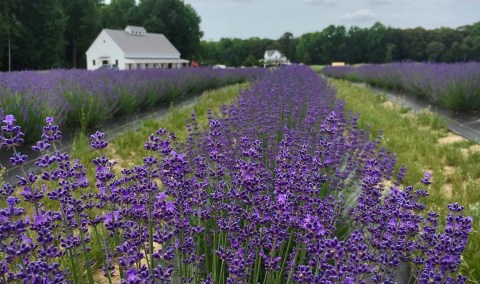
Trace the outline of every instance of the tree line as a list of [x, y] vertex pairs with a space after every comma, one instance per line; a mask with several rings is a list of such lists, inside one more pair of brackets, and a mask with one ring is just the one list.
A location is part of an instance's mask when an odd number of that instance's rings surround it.
[[307, 64], [329, 64], [335, 61], [340, 61], [352, 64], [361, 63], [383, 63], [405, 61], [451, 62], [468, 61], [480, 61], [480, 22], [455, 28], [444, 27], [428, 30], [420, 27], [405, 29], [393, 28], [377, 22], [368, 28], [337, 26], [331, 25], [319, 32], [307, 33], [295, 38], [292, 33], [286, 32], [279, 38], [275, 40], [256, 38], [245, 39], [225, 38], [215, 42], [202, 41], [202, 60], [208, 64], [222, 63], [231, 66], [245, 66], [260, 65], [259, 59], [263, 58], [266, 49], [276, 49], [282, 52], [290, 61]]
[[163, 33], [177, 48], [181, 52], [183, 57], [189, 59], [198, 58], [200, 50], [200, 40], [203, 34], [200, 28], [200, 18], [194, 8], [180, 0], [142, 0], [137, 4], [135, 0], [111, 0], [109, 5], [100, 0], [2, 0], [0, 6], [0, 70], [41, 70], [53, 68], [86, 68], [86, 51], [103, 28], [116, 29], [124, 29], [126, 25], [144, 26], [150, 33]]
[[311, 64], [329, 64], [334, 61], [343, 61], [351, 64], [360, 63], [380, 63], [409, 60], [414, 61], [451, 62], [480, 60], [480, 22], [456, 28], [445, 27], [429, 30], [422, 28], [402, 29], [389, 27], [377, 22], [368, 28], [337, 26], [331, 25], [318, 32], [307, 33], [295, 38], [289, 31], [277, 39], [253, 38], [246, 39], [230, 38], [223, 38], [218, 41], [201, 41], [203, 34], [200, 28], [200, 18], [191, 5], [186, 4], [181, 0], [140, 0], [138, 4], [133, 0], [111, 0], [109, 5], [100, 0], [2, 0], [0, 4], [0, 71], [15, 70], [41, 70], [53, 68], [85, 68], [86, 64], [85, 52], [98, 34], [103, 28], [123, 29], [128, 25], [144, 26], [150, 33], [163, 33], [181, 53], [183, 58], [198, 61], [204, 65], [223, 64], [230, 66], [251, 66], [260, 65], [260, 60], [267, 49], [278, 49], [292, 62]]

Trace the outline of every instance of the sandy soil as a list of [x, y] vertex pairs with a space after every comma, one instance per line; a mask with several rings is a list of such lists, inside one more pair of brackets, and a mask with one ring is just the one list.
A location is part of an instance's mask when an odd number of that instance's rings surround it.
[[474, 145], [473, 145], [468, 148], [465, 148], [461, 149], [461, 151], [464, 157], [468, 157], [470, 155], [474, 153], [480, 153], [480, 145], [478, 144]]
[[447, 183], [443, 185], [443, 189], [445, 197], [449, 199], [452, 197], [453, 189], [453, 185], [451, 183]]
[[443, 169], [446, 175], [451, 175], [455, 172], [455, 168], [450, 166], [445, 166], [444, 169]]
[[385, 108], [390, 109], [398, 109], [399, 107], [398, 105], [392, 102], [387, 100], [388, 101], [386, 101], [383, 103], [382, 104]]
[[449, 134], [445, 137], [441, 138], [438, 140], [439, 144], [450, 144], [466, 141], [468, 140], [463, 137], [450, 132], [447, 133]]

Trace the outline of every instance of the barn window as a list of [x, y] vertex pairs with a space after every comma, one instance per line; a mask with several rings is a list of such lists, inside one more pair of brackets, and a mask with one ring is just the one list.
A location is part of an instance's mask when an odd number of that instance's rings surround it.
[[96, 61], [94, 59], [93, 61], [93, 66], [97, 65], [96, 64]]
[[115, 62], [117, 63], [115, 65], [119, 66], [118, 65], [118, 58]]

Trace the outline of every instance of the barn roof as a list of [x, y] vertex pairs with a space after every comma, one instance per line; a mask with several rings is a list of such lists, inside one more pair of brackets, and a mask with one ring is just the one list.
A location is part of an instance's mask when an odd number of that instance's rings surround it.
[[[150, 33], [146, 33], [143, 35], [135, 35], [123, 30], [119, 30], [103, 29], [115, 42], [119, 46], [121, 50], [127, 54], [151, 54], [149, 55], [159, 54], [180, 55], [180, 53], [166, 37], [162, 34]], [[132, 28], [137, 31], [143, 29], [142, 27], [137, 27], [129, 26], [126, 28]]]

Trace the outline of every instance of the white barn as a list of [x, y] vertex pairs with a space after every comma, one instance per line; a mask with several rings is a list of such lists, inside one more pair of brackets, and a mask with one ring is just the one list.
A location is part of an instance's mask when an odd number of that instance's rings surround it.
[[187, 65], [189, 61], [180, 58], [180, 53], [163, 34], [147, 33], [144, 27], [127, 26], [124, 31], [120, 30], [103, 29], [86, 52], [88, 70], [94, 70], [105, 64], [112, 64], [117, 66], [121, 70], [137, 69], [158, 68], [166, 69], [173, 68], [180, 68]]
[[264, 59], [262, 61], [264, 65], [264, 67], [268, 66], [272, 66], [286, 65], [290, 64], [289, 60], [279, 51], [277, 50], [266, 50], [264, 55]]

